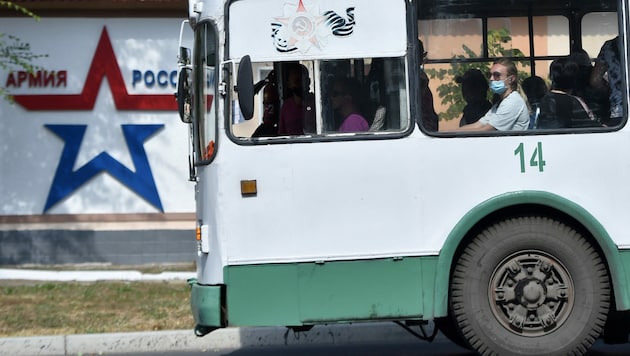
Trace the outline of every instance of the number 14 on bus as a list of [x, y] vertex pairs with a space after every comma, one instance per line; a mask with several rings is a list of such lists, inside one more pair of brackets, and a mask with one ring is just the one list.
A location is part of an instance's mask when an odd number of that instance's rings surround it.
[[543, 172], [546, 162], [543, 158], [543, 153], [542, 142], [539, 141], [533, 151], [529, 151], [525, 146], [524, 143], [520, 143], [514, 151], [514, 155], [519, 157], [521, 174], [526, 172], [525, 157], [531, 153], [529, 161], [529, 167], [538, 167], [538, 172]]

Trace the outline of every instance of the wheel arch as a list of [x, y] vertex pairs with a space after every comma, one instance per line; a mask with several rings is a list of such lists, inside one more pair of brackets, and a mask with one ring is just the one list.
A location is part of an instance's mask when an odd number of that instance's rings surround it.
[[630, 299], [626, 274], [619, 251], [606, 230], [596, 218], [583, 207], [564, 197], [544, 191], [517, 191], [503, 194], [489, 199], [479, 204], [462, 217], [449, 234], [439, 254], [435, 283], [435, 304], [434, 317], [445, 317], [448, 313], [448, 302], [449, 286], [454, 259], [470, 238], [493, 222], [510, 217], [522, 216], [534, 210], [541, 215], [560, 219], [585, 235], [601, 253], [610, 274], [617, 310], [630, 310]]

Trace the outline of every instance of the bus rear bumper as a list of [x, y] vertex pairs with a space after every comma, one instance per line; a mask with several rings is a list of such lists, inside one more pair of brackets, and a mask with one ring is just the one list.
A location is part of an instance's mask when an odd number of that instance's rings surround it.
[[223, 287], [218, 285], [202, 285], [198, 283], [196, 278], [188, 279], [188, 283], [191, 287], [191, 309], [195, 323], [195, 334], [198, 336], [204, 336], [212, 331], [225, 326], [225, 318], [223, 312]]

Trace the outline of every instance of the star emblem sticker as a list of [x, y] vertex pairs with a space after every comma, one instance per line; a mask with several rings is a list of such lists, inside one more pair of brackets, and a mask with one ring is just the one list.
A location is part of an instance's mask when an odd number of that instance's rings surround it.
[[302, 0], [299, 0], [297, 7], [287, 6], [283, 17], [278, 17], [274, 19], [283, 25], [285, 25], [287, 41], [287, 46], [296, 48], [301, 52], [305, 53], [313, 46], [321, 50], [321, 40], [324, 34], [320, 33], [319, 25], [327, 19], [325, 17], [318, 15], [319, 11], [317, 6], [307, 9], [304, 5]]
[[331, 36], [341, 38], [350, 36], [353, 32], [355, 23], [354, 7], [348, 7], [346, 10], [346, 18], [331, 10], [320, 13], [318, 5], [313, 5], [305, 6], [303, 0], [299, 0], [298, 5], [285, 4], [283, 11], [283, 16], [274, 18], [274, 22], [271, 23], [272, 35], [271, 33], [272, 42], [277, 51], [284, 53], [288, 53], [296, 51], [303, 53], [307, 53], [313, 47], [319, 50], [326, 46]]

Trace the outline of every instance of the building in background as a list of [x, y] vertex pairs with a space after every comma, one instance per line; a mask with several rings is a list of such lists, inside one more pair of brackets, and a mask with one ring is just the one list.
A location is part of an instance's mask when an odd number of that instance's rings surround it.
[[181, 21], [187, 17], [186, 0], [74, 1], [14, 1], [41, 16], [40, 22], [8, 9], [0, 10], [0, 33], [11, 34], [30, 44], [32, 52], [47, 55], [34, 60], [35, 71], [31, 73], [18, 69], [0, 70], [0, 85], [13, 95], [14, 102], [0, 101], [0, 265], [26, 264], [101, 263], [127, 264], [189, 262], [194, 261], [194, 193], [192, 183], [188, 182], [188, 127], [179, 121], [174, 93], [176, 89], [178, 37]]

